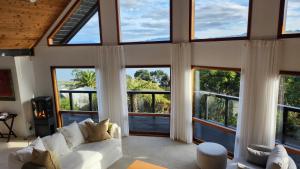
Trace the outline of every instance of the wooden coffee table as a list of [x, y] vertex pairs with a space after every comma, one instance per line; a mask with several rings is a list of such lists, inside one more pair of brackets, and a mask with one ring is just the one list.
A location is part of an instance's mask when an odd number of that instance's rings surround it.
[[134, 161], [128, 168], [129, 169], [168, 169], [160, 166], [159, 166], [149, 163], [138, 160]]

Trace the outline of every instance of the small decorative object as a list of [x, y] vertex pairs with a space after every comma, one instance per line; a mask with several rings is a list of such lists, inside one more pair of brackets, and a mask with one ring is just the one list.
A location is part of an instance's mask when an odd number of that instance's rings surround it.
[[7, 69], [0, 69], [0, 101], [14, 101], [15, 99], [14, 89], [13, 85], [12, 76], [11, 70]]
[[54, 114], [53, 110], [52, 101], [51, 97], [47, 96], [43, 96], [45, 97], [38, 97], [31, 100], [33, 112], [34, 120], [34, 124], [35, 132], [36, 136], [40, 136], [41, 137], [49, 135], [54, 133], [55, 129], [55, 125]]

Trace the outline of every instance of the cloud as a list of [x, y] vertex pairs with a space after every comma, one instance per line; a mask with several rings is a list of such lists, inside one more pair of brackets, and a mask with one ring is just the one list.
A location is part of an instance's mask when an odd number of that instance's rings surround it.
[[293, 33], [294, 32], [299, 32], [300, 28], [300, 1], [298, 0], [289, 0], [288, 3], [287, 9], [286, 22], [286, 31], [289, 32]]
[[147, 39], [159, 39], [163, 37], [170, 37], [170, 1], [168, 0], [120, 0], [120, 12], [121, 38], [125, 41], [143, 41]]
[[195, 25], [196, 37], [200, 35], [200, 38], [219, 37], [219, 36], [224, 37], [228, 36], [244, 34], [247, 30], [248, 16], [248, 4], [246, 0], [239, 1], [229, 0], [220, 0], [200, 1], [196, 1], [195, 18]]

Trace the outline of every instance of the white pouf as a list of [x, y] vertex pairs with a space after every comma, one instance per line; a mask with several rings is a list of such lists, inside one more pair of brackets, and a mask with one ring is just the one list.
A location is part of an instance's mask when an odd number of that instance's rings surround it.
[[199, 168], [204, 169], [226, 169], [227, 161], [227, 151], [225, 147], [219, 144], [210, 142], [204, 142], [206, 143], [199, 144], [197, 148], [197, 164]]

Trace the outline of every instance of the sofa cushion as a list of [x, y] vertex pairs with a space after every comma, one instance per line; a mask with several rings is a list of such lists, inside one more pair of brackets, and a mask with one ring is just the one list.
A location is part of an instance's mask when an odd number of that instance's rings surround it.
[[88, 135], [86, 128], [86, 126], [85, 122], [89, 122], [94, 123], [94, 121], [90, 118], [88, 118], [78, 123], [80, 129], [82, 133], [82, 136], [83, 134], [85, 141], [87, 139]]
[[16, 151], [16, 155], [20, 161], [25, 162], [23, 163], [31, 161], [32, 157], [32, 154], [33, 148], [40, 150], [45, 151], [46, 149], [41, 138], [39, 136], [37, 139], [32, 142], [29, 146], [22, 149]]
[[288, 169], [289, 161], [289, 157], [285, 149], [282, 145], [277, 145], [273, 150], [270, 155], [268, 159], [266, 169]]
[[68, 143], [68, 146], [72, 149], [77, 146], [85, 142], [84, 138], [77, 123], [78, 122], [73, 122], [73, 123], [67, 126], [60, 128], [56, 129], [59, 131], [57, 132], [61, 132], [65, 138], [67, 143]]
[[61, 156], [65, 155], [71, 152], [71, 151], [68, 146], [64, 137], [61, 133], [57, 132], [59, 133], [54, 133], [53, 135], [47, 136], [42, 138], [44, 144], [46, 149], [50, 151], [52, 151], [58, 155]]
[[265, 167], [269, 156], [271, 152], [270, 151], [272, 150], [268, 149], [267, 149], [261, 146], [253, 145], [249, 145], [247, 148], [247, 153], [248, 151], [247, 157], [247, 161], [260, 166]]
[[86, 127], [88, 134], [87, 140], [90, 142], [96, 142], [105, 140], [110, 139], [111, 139], [111, 137], [108, 132], [109, 123], [109, 119], [107, 119], [100, 122], [101, 123], [96, 123], [86, 122]]
[[32, 157], [32, 163], [35, 164], [42, 166], [44, 166], [48, 169], [61, 169], [60, 164], [57, 157], [54, 152], [48, 151], [42, 151], [34, 149], [33, 148]]

